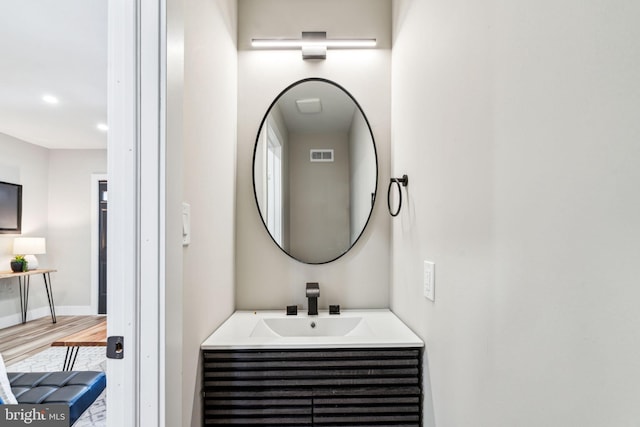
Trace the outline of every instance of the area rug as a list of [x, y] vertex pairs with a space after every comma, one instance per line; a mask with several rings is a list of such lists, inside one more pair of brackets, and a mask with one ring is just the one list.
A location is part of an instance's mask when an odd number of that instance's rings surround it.
[[[52, 347], [23, 360], [7, 366], [7, 372], [42, 372], [61, 371], [66, 353], [66, 347]], [[78, 354], [73, 370], [84, 371], [106, 371], [106, 356], [104, 347], [81, 347]], [[72, 427], [106, 427], [106, 389], [96, 400], [81, 416]]]

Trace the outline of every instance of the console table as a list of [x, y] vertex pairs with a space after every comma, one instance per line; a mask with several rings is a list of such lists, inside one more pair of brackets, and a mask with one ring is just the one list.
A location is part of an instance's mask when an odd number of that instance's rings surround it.
[[14, 272], [6, 271], [0, 272], [0, 279], [18, 278], [20, 293], [20, 302], [22, 318], [22, 324], [26, 323], [30, 282], [30, 277], [33, 275], [37, 275], [42, 274], [46, 291], [52, 319], [52, 323], [56, 323], [57, 321], [55, 313], [55, 309], [51, 284], [50, 273], [58, 271], [54, 269], [37, 269], [24, 272]]

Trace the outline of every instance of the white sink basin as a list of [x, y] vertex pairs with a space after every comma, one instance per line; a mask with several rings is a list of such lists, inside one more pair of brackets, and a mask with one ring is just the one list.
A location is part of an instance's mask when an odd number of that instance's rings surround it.
[[423, 341], [410, 330], [403, 322], [387, 309], [376, 309], [372, 310], [342, 310], [341, 315], [331, 315], [325, 311], [320, 311], [317, 316], [309, 316], [303, 312], [295, 316], [288, 316], [283, 311], [237, 311], [201, 344], [201, 348], [206, 350], [227, 349], [303, 349], [413, 347], [424, 347]]
[[264, 318], [259, 320], [254, 329], [250, 335], [252, 337], [268, 337], [272, 336], [289, 337], [319, 337], [324, 336], [331, 337], [354, 336], [364, 336], [371, 335], [371, 331], [362, 317], [325, 317], [321, 318], [305, 317], [287, 317], [283, 318]]

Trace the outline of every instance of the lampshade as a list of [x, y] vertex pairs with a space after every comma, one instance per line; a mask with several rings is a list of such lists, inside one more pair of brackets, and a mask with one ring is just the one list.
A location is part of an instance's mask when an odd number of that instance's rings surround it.
[[46, 242], [44, 237], [21, 237], [14, 239], [14, 249], [13, 251], [14, 255], [24, 255], [27, 262], [27, 270], [35, 270], [39, 268], [39, 263], [35, 255], [46, 254]]
[[14, 239], [13, 255], [31, 255], [46, 254], [46, 239], [43, 237], [22, 237]]

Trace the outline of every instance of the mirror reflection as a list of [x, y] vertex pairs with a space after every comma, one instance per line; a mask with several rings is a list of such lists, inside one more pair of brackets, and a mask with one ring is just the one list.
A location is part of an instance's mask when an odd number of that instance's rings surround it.
[[375, 146], [370, 126], [360, 107], [350, 94], [336, 83], [323, 79], [313, 78], [296, 82], [283, 91], [272, 104], [262, 121], [255, 145], [253, 171], [255, 198], [264, 224], [275, 243], [290, 256], [304, 263], [319, 264], [335, 260], [347, 252], [362, 234], [370, 217], [375, 199], [377, 180], [377, 162]]

